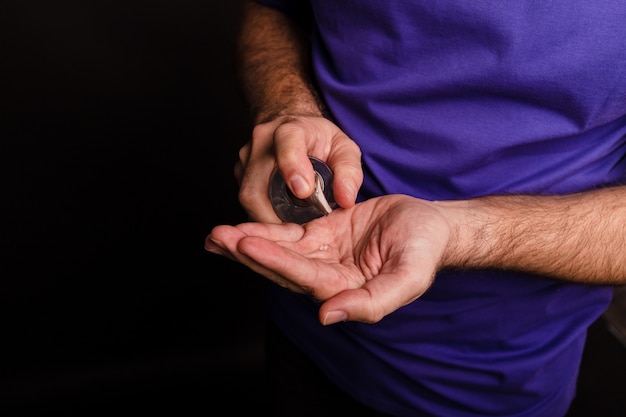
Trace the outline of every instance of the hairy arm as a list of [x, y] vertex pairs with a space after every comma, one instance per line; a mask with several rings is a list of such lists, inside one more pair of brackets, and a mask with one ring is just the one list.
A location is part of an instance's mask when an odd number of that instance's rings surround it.
[[438, 202], [451, 223], [453, 233], [442, 261], [442, 267], [463, 268], [494, 268], [524, 271], [580, 283], [617, 285], [626, 284], [626, 186], [617, 186], [586, 192], [560, 196], [490, 196], [462, 202]]
[[321, 104], [312, 86], [310, 75], [309, 43], [306, 34], [288, 17], [280, 12], [250, 0], [244, 2], [242, 26], [237, 46], [238, 76], [255, 124], [265, 123], [283, 115], [301, 115], [322, 116]]
[[353, 207], [362, 180], [361, 156], [359, 146], [331, 121], [324, 117], [323, 107], [312, 82], [309, 38], [295, 21], [282, 12], [259, 4], [253, 1], [245, 1], [243, 9], [243, 18], [237, 44], [238, 74], [240, 86], [249, 108], [254, 126], [250, 140], [240, 149], [238, 161], [235, 166], [235, 175], [240, 184], [239, 201], [251, 219], [263, 222], [280, 222], [272, 208], [267, 194], [271, 172], [277, 167], [291, 190], [298, 198], [308, 198], [315, 188], [314, 170], [309, 161], [309, 156], [317, 157], [327, 162], [334, 171], [335, 177], [333, 188], [335, 199], [341, 207]]

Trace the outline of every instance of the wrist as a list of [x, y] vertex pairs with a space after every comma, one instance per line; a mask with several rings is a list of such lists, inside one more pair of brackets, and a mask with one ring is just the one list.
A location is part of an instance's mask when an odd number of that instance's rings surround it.
[[494, 243], [488, 226], [490, 222], [488, 213], [480, 203], [480, 199], [472, 200], [438, 201], [433, 203], [448, 222], [450, 229], [450, 237], [439, 266], [443, 269], [461, 269], [485, 267], [489, 262], [489, 255], [492, 251], [492, 247]]
[[261, 124], [283, 117], [307, 116], [320, 117], [324, 116], [323, 106], [320, 100], [316, 98], [311, 90], [307, 88], [303, 88], [298, 92], [293, 91], [296, 87], [292, 86], [289, 94], [282, 94], [283, 98], [281, 101], [271, 97], [264, 100], [258, 100], [262, 103], [252, 108], [253, 120], [255, 124]]

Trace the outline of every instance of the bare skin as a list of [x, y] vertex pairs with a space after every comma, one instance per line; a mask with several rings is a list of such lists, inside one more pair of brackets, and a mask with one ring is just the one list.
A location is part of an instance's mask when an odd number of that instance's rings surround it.
[[470, 201], [448, 202], [431, 202], [402, 195], [384, 196], [360, 203], [349, 209], [337, 209], [327, 216], [304, 225], [248, 223], [233, 226], [216, 226], [207, 238], [205, 246], [207, 250], [232, 258], [280, 285], [299, 293], [309, 294], [322, 302], [319, 313], [319, 320], [326, 325], [346, 320], [352, 320], [372, 323], [421, 296], [429, 287], [437, 271], [446, 268], [495, 268], [520, 270], [575, 282], [591, 284], [626, 284], [626, 191], [623, 186], [598, 191], [567, 196], [539, 197], [527, 196], [487, 197]]
[[307, 293], [323, 302], [319, 313], [321, 322], [327, 324], [343, 320], [375, 322], [390, 312], [416, 299], [430, 286], [434, 272], [450, 237], [450, 227], [434, 206], [407, 196], [398, 195], [370, 200], [348, 209], [337, 209], [327, 216], [301, 226], [292, 223], [280, 225], [247, 222], [236, 227], [218, 225], [207, 239], [206, 248], [211, 251], [229, 256], [281, 285], [299, 293]]
[[235, 167], [235, 174], [240, 183], [239, 198], [240, 202], [252, 219], [260, 222], [271, 223], [281, 223], [271, 206], [268, 194], [269, 177], [276, 166], [280, 167], [283, 176], [296, 196], [303, 198], [310, 196], [314, 189], [314, 173], [307, 156], [314, 156], [325, 161], [333, 168], [334, 174], [333, 188], [335, 200], [341, 207], [348, 208], [354, 206], [357, 193], [363, 179], [360, 157], [360, 151], [357, 145], [335, 125], [321, 116], [281, 116], [272, 121], [258, 125], [253, 130], [252, 140], [239, 151], [239, 161]]
[[[241, 78], [256, 124], [250, 142], [241, 149], [235, 173], [240, 183], [239, 199], [253, 222], [232, 226], [216, 226], [204, 241], [207, 250], [238, 261], [272, 281], [295, 292], [308, 294], [320, 301], [319, 320], [326, 325], [348, 320], [372, 323], [421, 296], [429, 287], [438, 271], [447, 268], [490, 268], [524, 271], [571, 282], [598, 285], [624, 285], [626, 279], [626, 186], [616, 186], [564, 196], [490, 196], [464, 201], [427, 201], [404, 195], [390, 195], [355, 204], [356, 196], [363, 179], [358, 146], [337, 126], [325, 118], [307, 73], [306, 39], [283, 14], [248, 1], [240, 42]], [[277, 166], [295, 194], [303, 199], [312, 193], [314, 180], [308, 154], [327, 161], [335, 173], [334, 195], [341, 208], [324, 217], [304, 225], [281, 224], [268, 201], [267, 188], [271, 171]]]

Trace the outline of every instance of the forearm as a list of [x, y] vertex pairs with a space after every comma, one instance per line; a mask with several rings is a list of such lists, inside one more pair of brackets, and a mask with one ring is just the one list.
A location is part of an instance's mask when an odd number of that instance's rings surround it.
[[237, 46], [238, 74], [242, 91], [252, 113], [252, 117], [255, 124], [266, 122], [282, 115], [322, 115], [321, 105], [312, 87], [310, 72], [309, 46], [307, 37], [291, 19], [279, 11], [269, 8], [252, 1], [246, 1], [243, 9], [244, 13], [241, 30]]
[[563, 196], [491, 196], [463, 202], [452, 202], [440, 203], [445, 210], [452, 209], [452, 227], [455, 232], [446, 253], [443, 263], [443, 267], [464, 268], [492, 268], [524, 271], [571, 281], [590, 284], [626, 284], [626, 187], [622, 186]]

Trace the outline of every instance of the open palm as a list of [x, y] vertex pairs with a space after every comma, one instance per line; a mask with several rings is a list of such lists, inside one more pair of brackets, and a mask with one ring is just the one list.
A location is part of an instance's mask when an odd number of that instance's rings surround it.
[[306, 293], [322, 302], [319, 319], [326, 325], [341, 320], [352, 320], [372, 323], [378, 321], [391, 312], [421, 296], [430, 285], [450, 237], [449, 225], [432, 203], [403, 195], [388, 195], [360, 203], [349, 209], [337, 209], [328, 215], [305, 224], [281, 224], [245, 223], [235, 226], [216, 226], [206, 240], [207, 250], [231, 257], [278, 284], [298, 293]]

